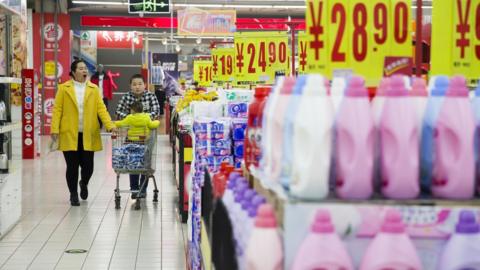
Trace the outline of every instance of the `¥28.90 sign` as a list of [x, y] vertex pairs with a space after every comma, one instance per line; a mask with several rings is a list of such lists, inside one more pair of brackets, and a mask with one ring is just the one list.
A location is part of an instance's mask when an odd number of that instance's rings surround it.
[[211, 86], [213, 78], [213, 64], [211, 60], [194, 60], [194, 81], [198, 82], [198, 85], [206, 87]]
[[412, 57], [412, 45], [410, 25], [411, 9], [411, 0], [306, 0], [306, 31], [305, 36], [300, 36], [299, 43], [299, 72], [303, 69], [305, 73], [322, 73], [330, 77], [338, 69], [351, 69], [354, 73], [366, 76], [367, 84], [372, 85], [377, 84], [382, 76], [385, 56]]
[[249, 85], [264, 84], [262, 83], [274, 84], [276, 74], [288, 74], [289, 70], [289, 55], [288, 36], [286, 32], [247, 32], [245, 33], [235, 33], [234, 39], [235, 57], [235, 77], [238, 84]]
[[232, 82], [234, 79], [235, 52], [234, 48], [216, 48], [212, 50], [212, 62], [213, 82], [220, 84], [227, 82]]
[[433, 1], [432, 26], [432, 32], [431, 71], [432, 75], [450, 75], [461, 74], [466, 76], [473, 83], [480, 78], [480, 0], [451, 0], [447, 1]]

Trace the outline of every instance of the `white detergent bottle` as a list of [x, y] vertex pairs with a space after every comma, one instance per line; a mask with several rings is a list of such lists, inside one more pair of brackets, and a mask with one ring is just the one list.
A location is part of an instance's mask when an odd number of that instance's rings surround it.
[[283, 257], [284, 259], [282, 241], [277, 227], [277, 223], [273, 207], [269, 204], [262, 204], [259, 208], [255, 222], [255, 226], [253, 230], [247, 247], [246, 256], [246, 270], [283, 270]]
[[272, 153], [274, 148], [272, 142], [275, 135], [272, 133], [273, 119], [274, 118], [280, 92], [283, 87], [286, 77], [279, 77], [276, 82], [269, 97], [266, 102], [263, 114], [262, 125], [262, 137], [261, 144], [262, 156], [260, 162], [260, 168], [266, 175], [270, 175], [271, 168], [273, 155]]
[[338, 112], [342, 102], [347, 84], [346, 79], [342, 77], [334, 77], [332, 80], [330, 94], [333, 104], [335, 114], [336, 116]]
[[290, 194], [299, 198], [308, 199], [319, 199], [327, 197], [329, 193], [329, 181], [331, 162], [334, 115], [332, 102], [330, 98], [327, 94], [326, 79], [319, 75], [310, 75], [306, 84], [295, 120], [293, 143], [293, 153], [292, 176], [290, 184]]

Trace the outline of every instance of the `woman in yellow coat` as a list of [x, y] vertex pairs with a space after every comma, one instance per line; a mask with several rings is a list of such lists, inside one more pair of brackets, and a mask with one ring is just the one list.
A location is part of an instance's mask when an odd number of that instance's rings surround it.
[[[85, 201], [88, 196], [88, 192], [87, 185], [93, 173], [94, 157], [94, 152], [102, 150], [102, 145], [100, 133], [100, 125], [98, 119], [99, 117], [107, 130], [114, 130], [115, 126], [101, 98], [98, 87], [87, 80], [88, 70], [83, 60], [75, 60], [71, 65], [71, 70], [70, 75], [72, 79], [59, 86], [54, 105], [51, 128], [52, 140], [59, 140], [59, 150], [63, 152], [67, 166], [66, 175], [67, 184], [70, 192], [70, 202], [72, 206], [80, 206], [77, 189], [77, 185], [80, 184], [80, 197]], [[80, 182], [78, 181], [79, 167], [81, 168], [81, 178]]]

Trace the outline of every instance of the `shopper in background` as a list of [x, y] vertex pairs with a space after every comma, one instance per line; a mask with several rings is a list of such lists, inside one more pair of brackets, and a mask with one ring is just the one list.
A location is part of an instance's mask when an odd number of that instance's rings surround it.
[[[152, 120], [156, 120], [160, 115], [160, 106], [157, 99], [155, 95], [149, 91], [146, 91], [146, 86], [142, 75], [136, 74], [131, 77], [130, 81], [130, 85], [131, 91], [123, 96], [120, 101], [117, 107], [116, 112], [117, 118], [120, 120], [126, 117], [130, 114], [132, 107], [135, 102], [141, 102], [143, 105], [143, 112], [148, 114]], [[139, 175], [130, 175], [130, 187], [132, 191], [139, 190]], [[143, 197], [146, 196], [146, 192], [148, 183], [143, 184], [146, 176], [142, 175], [140, 181], [140, 185], [144, 186], [144, 187], [139, 195]], [[138, 194], [132, 193], [132, 199], [136, 198]]]
[[[58, 91], [56, 95], [51, 126], [51, 136], [54, 141], [59, 140], [59, 150], [63, 152], [67, 167], [66, 174], [67, 183], [70, 193], [70, 202], [72, 206], [80, 206], [77, 189], [78, 183], [81, 189], [80, 196], [85, 201], [88, 196], [88, 183], [93, 173], [94, 163], [94, 152], [102, 150], [102, 144], [100, 134], [100, 126], [97, 117], [99, 117], [108, 130], [114, 130], [115, 126], [110, 117], [100, 95], [98, 87], [87, 80], [88, 70], [84, 60], [75, 60], [71, 65], [70, 75], [72, 79], [59, 86]], [[81, 178], [80, 182], [78, 181], [79, 171], [79, 166], [81, 169]]]
[[106, 73], [102, 64], [99, 64], [96, 71], [92, 77], [91, 78], [91, 82], [95, 84], [99, 87], [99, 91], [102, 98], [104, 102], [106, 107], [108, 108], [108, 104], [110, 99], [112, 99], [113, 91], [112, 79], [109, 75], [109, 73]]

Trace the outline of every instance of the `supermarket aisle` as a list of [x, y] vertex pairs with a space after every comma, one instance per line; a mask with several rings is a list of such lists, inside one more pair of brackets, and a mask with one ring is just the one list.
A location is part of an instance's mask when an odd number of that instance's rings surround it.
[[[115, 211], [113, 191], [115, 175], [110, 165], [110, 146], [106, 138], [104, 142], [105, 150], [95, 154], [95, 171], [89, 185], [89, 200], [82, 202], [80, 207], [70, 207], [65, 179], [65, 167], [62, 153], [52, 153], [39, 160], [23, 162], [23, 215], [19, 224], [0, 241], [0, 269], [143, 269], [185, 269], [185, 250], [186, 228], [179, 221], [175, 211], [176, 189], [174, 185], [170, 162], [170, 152], [167, 136], [163, 135], [159, 137], [156, 178], [160, 188], [160, 200], [156, 205], [151, 201], [153, 184], [149, 186], [148, 198], [141, 211], [134, 211], [132, 201], [127, 194], [122, 194], [122, 208]], [[122, 175], [122, 189], [128, 188], [128, 176]], [[85, 249], [87, 253], [66, 253], [65, 250]]]

